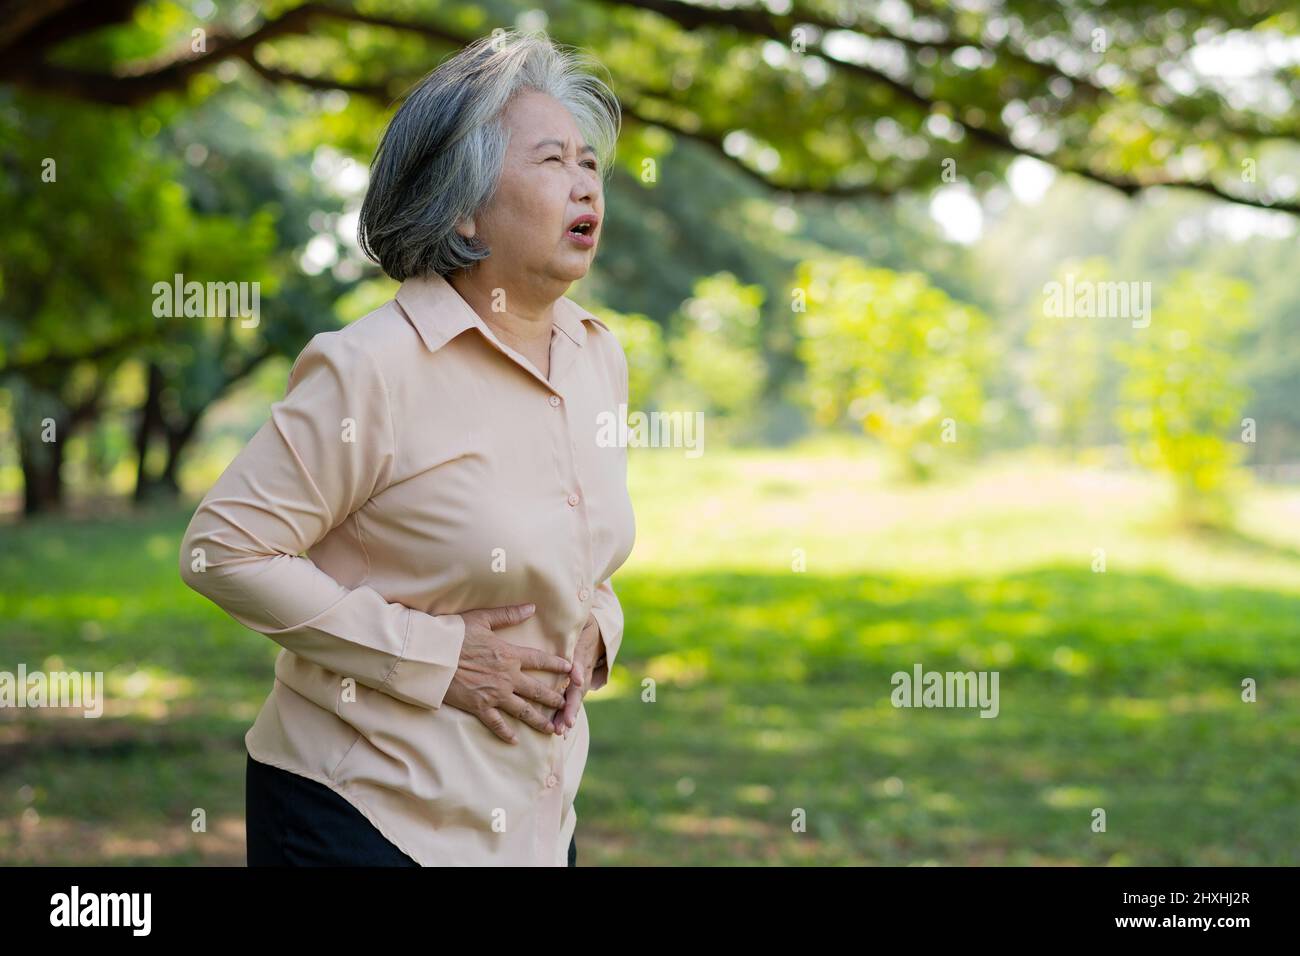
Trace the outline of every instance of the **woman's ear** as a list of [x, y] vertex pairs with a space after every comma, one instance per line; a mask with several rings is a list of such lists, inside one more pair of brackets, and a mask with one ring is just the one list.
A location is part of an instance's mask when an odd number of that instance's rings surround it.
[[456, 231], [462, 236], [467, 239], [471, 239], [475, 237], [476, 233], [476, 225], [473, 218], [467, 218], [461, 220], [456, 227]]

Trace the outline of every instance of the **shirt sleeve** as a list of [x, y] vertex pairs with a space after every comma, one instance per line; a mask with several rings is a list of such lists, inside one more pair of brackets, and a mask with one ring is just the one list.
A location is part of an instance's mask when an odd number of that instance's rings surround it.
[[[588, 692], [598, 690], [608, 682], [610, 672], [621, 644], [624, 630], [624, 613], [610, 578], [604, 581], [596, 588], [590, 613], [596, 618], [605, 650], [605, 656], [598, 661], [593, 669], [592, 684]], [[616, 350], [619, 361], [620, 376], [619, 385], [620, 392], [619, 401], [626, 405], [629, 401], [629, 370], [626, 354], [619, 346]]]
[[220, 606], [240, 623], [267, 636], [298, 656], [412, 705], [439, 708], [457, 668], [464, 636], [464, 620], [459, 614], [433, 615], [387, 600], [368, 584], [347, 589], [303, 554], [390, 482], [395, 458], [395, 432], [387, 389], [372, 356], [339, 330], [316, 334], [293, 363], [284, 399], [272, 404], [270, 417], [226, 469], [199, 505], [182, 539], [180, 570], [184, 583]]
[[608, 682], [610, 672], [621, 644], [624, 627], [624, 614], [620, 603], [611, 583], [611, 579], [607, 579], [596, 589], [591, 612], [597, 622], [605, 649], [605, 657], [593, 668], [592, 683], [588, 692], [598, 690]]

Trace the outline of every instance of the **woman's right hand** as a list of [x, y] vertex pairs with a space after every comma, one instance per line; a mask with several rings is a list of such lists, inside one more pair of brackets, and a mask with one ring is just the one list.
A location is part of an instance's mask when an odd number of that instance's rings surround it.
[[525, 668], [570, 674], [573, 665], [566, 659], [535, 648], [512, 644], [497, 637], [492, 629], [519, 624], [535, 613], [534, 605], [513, 605], [462, 612], [465, 633], [457, 669], [442, 702], [472, 714], [499, 737], [511, 743], [517, 743], [517, 737], [506, 721], [503, 712], [518, 718], [542, 733], [551, 734], [558, 732], [551, 719], [529, 704], [532, 700], [555, 710], [565, 706], [564, 694], [521, 672]]

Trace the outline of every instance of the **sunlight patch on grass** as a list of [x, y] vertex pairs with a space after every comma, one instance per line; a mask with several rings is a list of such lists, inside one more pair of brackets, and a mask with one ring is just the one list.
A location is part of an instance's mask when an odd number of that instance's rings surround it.
[[916, 640], [915, 628], [914, 622], [902, 620], [887, 621], [864, 626], [859, 629], [859, 639], [864, 645], [879, 647], [915, 644]]
[[936, 792], [925, 795], [922, 800], [922, 806], [928, 811], [939, 814], [951, 815], [962, 811], [962, 803], [949, 793]]
[[1164, 719], [1168, 714], [1168, 701], [1160, 699], [1143, 699], [1127, 697], [1113, 697], [1106, 701], [1104, 706], [1107, 713], [1133, 721], [1150, 721]]
[[208, 832], [193, 833], [188, 820], [154, 822], [126, 827], [118, 825], [98, 825], [64, 817], [36, 815], [34, 811], [15, 823], [0, 819], [0, 844], [11, 848], [5, 855], [5, 862], [11, 865], [55, 866], [86, 865], [174, 865], [181, 861], [216, 866], [242, 866], [246, 864], [245, 828], [243, 816], [225, 816], [207, 820]]
[[130, 670], [114, 670], [105, 675], [105, 684], [110, 697], [120, 702], [130, 702], [137, 705], [154, 703], [165, 713], [167, 704], [194, 697], [199, 691], [199, 687], [192, 677], [172, 672], [156, 666], [134, 668]]
[[710, 654], [698, 648], [655, 656], [647, 661], [643, 669], [644, 674], [660, 683], [670, 683], [681, 687], [685, 687], [700, 683], [708, 678]]
[[178, 551], [177, 542], [169, 536], [161, 534], [150, 535], [145, 544], [145, 550], [149, 557], [156, 560], [176, 559]]
[[756, 839], [769, 837], [772, 827], [759, 821], [732, 816], [711, 817], [694, 814], [661, 814], [656, 819], [657, 828], [665, 832], [694, 837], [746, 837]]
[[21, 609], [15, 608], [13, 616], [32, 621], [60, 621], [70, 616], [82, 619], [109, 620], [117, 618], [122, 612], [124, 601], [120, 598], [113, 596], [61, 592], [29, 596], [22, 602]]
[[748, 738], [758, 750], [771, 754], [790, 754], [815, 752], [817, 744], [811, 734], [788, 729], [767, 728], [748, 734]]
[[1092, 665], [1088, 656], [1070, 647], [1060, 646], [1054, 650], [1052, 657], [1053, 665], [1059, 670], [1072, 676], [1083, 676], [1090, 672]]
[[891, 570], [922, 576], [953, 574], [983, 575], [996, 590], [998, 576], [1048, 563], [1089, 568], [1096, 548], [1106, 549], [1108, 570], [1161, 572], [1189, 582], [1228, 581], [1300, 592], [1300, 490], [1256, 487], [1243, 507], [1243, 523], [1264, 545], [1184, 536], [1173, 548], [1167, 534], [1152, 533], [1148, 517], [1166, 507], [1170, 494], [1162, 479], [1139, 472], [1083, 468], [1036, 454], [1009, 453], [930, 485], [906, 486], [884, 481], [870, 445], [825, 444], [826, 456], [786, 449], [710, 452], [707, 466], [680, 458], [634, 456], [629, 462], [629, 481], [638, 519], [638, 538], [628, 569], [677, 571], [695, 567], [788, 570], [793, 548], [805, 550], [809, 571], [824, 573], [850, 569]]
[[1072, 786], [1060, 786], [1044, 789], [1040, 795], [1041, 801], [1047, 805], [1056, 808], [1068, 809], [1091, 808], [1103, 805], [1104, 798], [1102, 789], [1094, 787]]
[[737, 802], [752, 805], [764, 805], [772, 803], [777, 795], [772, 787], [762, 784], [744, 784], [736, 787], [733, 792]]

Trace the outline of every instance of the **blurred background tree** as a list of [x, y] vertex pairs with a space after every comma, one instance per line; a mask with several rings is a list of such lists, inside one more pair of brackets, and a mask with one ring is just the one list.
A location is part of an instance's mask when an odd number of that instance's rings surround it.
[[1130, 340], [1117, 346], [1126, 373], [1119, 419], [1138, 462], [1170, 474], [1175, 484], [1178, 517], [1195, 526], [1224, 527], [1232, 525], [1232, 487], [1237, 477], [1233, 468], [1243, 457], [1244, 414], [1250, 394], [1234, 355], [1250, 322], [1250, 288], [1241, 281], [1186, 271], [1177, 275], [1152, 315], [1150, 327], [1137, 329]]
[[629, 391], [628, 404], [630, 409], [655, 410], [658, 406], [656, 397], [659, 393], [667, 362], [661, 325], [647, 316], [634, 313], [619, 313], [607, 308], [597, 308], [592, 311], [609, 326], [623, 347], [629, 366]]
[[[1118, 443], [1119, 367], [1108, 328], [1045, 322], [1034, 301], [1064, 262], [1094, 258], [1116, 275], [1153, 281], [1159, 297], [1174, 271], [1189, 267], [1249, 282], [1259, 316], [1238, 347], [1263, 433], [1246, 460], [1276, 466], [1300, 456], [1300, 409], [1291, 386], [1300, 373], [1295, 245], [1275, 214], [1297, 212], [1296, 72], [1285, 46], [1296, 16], [1287, 3], [1174, 5], [1158, 13], [1127, 6], [1070, 9], [1020, 0], [983, 10], [922, 2], [887, 4], [797, 3], [778, 12], [653, 0], [436, 8], [410, 1], [221, 3], [206, 0], [0, 1], [0, 161], [6, 171], [0, 200], [13, 225], [0, 266], [0, 422], [17, 441], [0, 451], [0, 480], [20, 488], [29, 513], [58, 507], [69, 476], [86, 492], [174, 497], [186, 465], [209, 471], [217, 433], [235, 439], [239, 425], [206, 420], [217, 403], [253, 388], [263, 398], [311, 333], [351, 320], [383, 302], [395, 289], [355, 248], [355, 218], [377, 136], [399, 98], [442, 57], [498, 27], [545, 28], [555, 40], [587, 50], [607, 68], [626, 120], [609, 191], [601, 261], [573, 294], [608, 317], [625, 313], [635, 406], [697, 405], [717, 420], [716, 439], [783, 444], [809, 431], [807, 355], [828, 362], [784, 298], [800, 264], [851, 256], [868, 269], [920, 274], [948, 300], [917, 294], [915, 321], [933, 331], [947, 320], [920, 313], [966, 305], [989, 317], [1003, 358], [976, 373], [984, 412], [958, 425], [957, 452], [988, 451], [1040, 443], [1079, 451]], [[158, 322], [145, 311], [147, 290], [182, 267], [196, 278], [263, 282], [265, 318], [258, 329]], [[929, 402], [924, 394], [862, 417], [921, 474], [934, 465]], [[1022, 204], [1008, 191], [1010, 173], [1036, 169], [1053, 184], [1042, 199]], [[46, 448], [37, 426], [52, 417], [65, 444]], [[698, 308], [731, 324], [712, 331], [690, 317]], [[882, 295], [915, 282], [877, 274]], [[56, 183], [40, 180], [47, 158], [64, 173]], [[951, 209], [982, 225], [965, 236]], [[954, 372], [946, 390], [975, 394]]]
[[667, 351], [671, 364], [661, 391], [663, 407], [669, 411], [704, 412], [709, 439], [726, 441], [741, 437], [757, 424], [758, 402], [766, 381], [767, 369], [760, 347], [760, 316], [765, 293], [761, 286], [741, 284], [733, 274], [723, 273], [698, 279], [693, 294], [671, 318]]
[[[1030, 309], [1025, 355], [1022, 368], [1026, 384], [1033, 392], [1026, 398], [1034, 410], [1034, 420], [1045, 444], [1058, 446], [1069, 455], [1075, 455], [1103, 437], [1097, 423], [1104, 420], [1106, 405], [1098, 402], [1107, 364], [1107, 337], [1104, 323], [1124, 320], [1054, 315], [1046, 307], [1045, 296], [1040, 296]], [[1081, 262], [1065, 262], [1052, 281], [1064, 286], [1067, 281], [1096, 284], [1107, 280], [1107, 265], [1104, 259], [1094, 258]]]
[[907, 477], [929, 478], [937, 463], [941, 444], [967, 451], [974, 447], [984, 404], [983, 382], [992, 361], [988, 318], [978, 309], [956, 301], [928, 283], [924, 275], [869, 268], [857, 260], [807, 261], [798, 268], [793, 292], [800, 333], [800, 355], [807, 368], [809, 395], [818, 423], [828, 425], [850, 420], [891, 449]]

